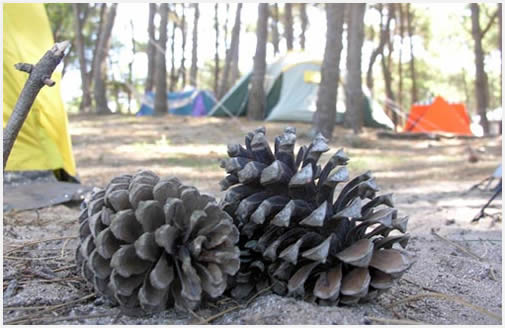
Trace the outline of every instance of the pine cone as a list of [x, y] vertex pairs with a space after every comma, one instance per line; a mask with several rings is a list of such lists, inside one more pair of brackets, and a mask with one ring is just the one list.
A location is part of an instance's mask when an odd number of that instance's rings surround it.
[[107, 296], [126, 308], [140, 307], [147, 311], [160, 311], [174, 304], [179, 309], [195, 308], [205, 295], [214, 298], [222, 295], [227, 286], [228, 276], [236, 273], [239, 268], [239, 249], [235, 246], [238, 241], [239, 233], [228, 214], [221, 210], [213, 198], [199, 193], [196, 188], [183, 185], [175, 178], [160, 178], [151, 171], [142, 170], [133, 175], [123, 175], [112, 179], [104, 190], [95, 189], [83, 203], [80, 218], [80, 243], [76, 252], [76, 262], [86, 280], [91, 283], [99, 294]]
[[[258, 280], [262, 279], [262, 285], [272, 283], [274, 291], [281, 294], [298, 295], [324, 303], [355, 303], [390, 287], [412, 264], [410, 256], [404, 251], [391, 247], [396, 244], [406, 247], [409, 237], [405, 232], [408, 219], [398, 217], [390, 195], [376, 196], [378, 189], [370, 171], [357, 176], [337, 191], [337, 185], [349, 179], [346, 165], [349, 160], [341, 148], [334, 154], [323, 168], [317, 164], [321, 154], [329, 150], [326, 139], [321, 135], [316, 136], [309, 146], [302, 146], [295, 157], [294, 149], [297, 131], [289, 126], [282, 135], [275, 138], [275, 148], [273, 153], [265, 137], [265, 128], [259, 128], [245, 136], [245, 147], [236, 144], [227, 146], [229, 158], [220, 163], [229, 175], [219, 183], [224, 191], [229, 188], [220, 206], [233, 217], [240, 232], [239, 248], [249, 250], [247, 256], [241, 256], [243, 264], [237, 277], [242, 276], [241, 283], [233, 287], [242, 289], [244, 293], [258, 285]], [[246, 281], [248, 263], [262, 262], [264, 268], [263, 275], [251, 275], [255, 280]], [[389, 233], [394, 230], [400, 231], [395, 235]]]

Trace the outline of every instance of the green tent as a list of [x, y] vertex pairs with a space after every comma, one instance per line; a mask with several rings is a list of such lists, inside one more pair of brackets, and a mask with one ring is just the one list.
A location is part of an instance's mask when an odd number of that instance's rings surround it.
[[[311, 59], [304, 52], [290, 52], [285, 56], [280, 58], [267, 66], [265, 77], [265, 92], [267, 96], [267, 101], [264, 119], [268, 121], [299, 121], [312, 122], [312, 116], [316, 109], [316, 103], [318, 88], [320, 80], [321, 61]], [[208, 115], [213, 116], [241, 116], [246, 114], [248, 97], [249, 85], [252, 73], [250, 72], [240, 79], [222, 98], [211, 110]], [[365, 116], [365, 125], [372, 127], [392, 128], [393, 124], [384, 112], [379, 104], [373, 101], [370, 97], [366, 96], [364, 112]], [[340, 85], [338, 93], [336, 123], [342, 123], [345, 109], [345, 100], [342, 85]]]

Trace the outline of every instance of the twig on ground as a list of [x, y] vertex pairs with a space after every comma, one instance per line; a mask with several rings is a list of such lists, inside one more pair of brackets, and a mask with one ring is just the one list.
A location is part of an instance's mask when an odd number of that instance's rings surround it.
[[471, 308], [483, 314], [491, 317], [501, 321], [501, 315], [496, 314], [485, 309], [481, 307], [468, 302], [458, 296], [449, 295], [441, 293], [425, 293], [423, 294], [419, 294], [408, 297], [402, 300], [398, 301], [386, 306], [386, 308], [391, 308], [396, 306], [402, 304], [421, 299], [429, 297], [440, 298], [450, 300], [460, 304]]
[[[63, 321], [70, 321], [81, 320], [99, 318], [106, 317], [110, 316], [110, 313], [101, 313], [103, 314], [85, 315], [78, 316], [56, 317], [45, 317], [39, 318], [40, 322], [36, 323], [42, 325], [47, 325]], [[44, 321], [47, 320], [49, 321]]]
[[63, 267], [53, 270], [53, 272], [57, 273], [55, 272], [60, 272], [65, 270], [69, 270], [74, 268], [77, 266], [75, 265], [71, 265]]
[[486, 258], [486, 256], [488, 252], [488, 246], [487, 248], [486, 243], [483, 243], [483, 245], [485, 249], [484, 253], [482, 254], [481, 258], [484, 258], [482, 259]]
[[61, 251], [61, 256], [59, 257], [64, 258], [65, 252], [65, 250], [66, 246], [70, 239], [65, 239], [65, 240], [62, 246]]
[[29, 112], [39, 92], [44, 85], [53, 86], [54, 82], [50, 78], [55, 69], [64, 56], [64, 52], [70, 44], [68, 40], [54, 45], [51, 49], [47, 51], [37, 64], [33, 65], [24, 63], [19, 63], [14, 66], [19, 70], [28, 73], [29, 77], [26, 82], [12, 111], [11, 115], [3, 132], [3, 169], [5, 170], [6, 165], [14, 143]]
[[[469, 242], [491, 242], [489, 243], [496, 242], [501, 243], [502, 241], [503, 240], [491, 239], [484, 239], [480, 238], [478, 239], [466, 239], [458, 240], [456, 241]], [[456, 240], [452, 240], [450, 241], [454, 241]]]
[[7, 256], [2, 257], [5, 259], [17, 260], [26, 261], [33, 261], [48, 260], [63, 259], [59, 256], [46, 257], [34, 258], [25, 257]]
[[117, 323], [122, 316], [123, 314], [122, 310], [118, 311], [118, 312], [114, 318], [112, 322], [112, 324], [117, 324]]
[[[485, 250], [484, 255], [480, 256], [477, 255], [472, 252], [464, 247], [438, 234], [432, 229], [431, 232], [432, 234], [441, 240], [446, 242], [462, 251], [467, 254], [478, 260], [479, 262], [483, 262], [488, 263], [486, 267], [489, 271], [490, 279], [491, 279], [495, 281], [499, 280], [496, 277], [493, 266], [492, 265], [489, 260], [485, 259], [485, 257], [488, 253], [488, 249], [485, 243], [484, 244]], [[485, 240], [481, 240], [479, 241], [483, 241]]]
[[243, 307], [241, 306], [233, 306], [215, 315], [209, 317], [197, 323], [197, 325], [202, 325], [207, 324], [216, 319], [229, 312], [231, 312], [235, 310], [240, 309]]
[[498, 280], [495, 274], [494, 269], [490, 263], [489, 266], [489, 274], [491, 279], [495, 281], [497, 281]]
[[79, 237], [76, 235], [74, 236], [69, 236], [54, 238], [45, 239], [31, 242], [26, 243], [22, 245], [16, 246], [11, 246], [15, 248], [8, 250], [5, 254], [5, 255], [9, 254], [25, 247], [31, 246], [44, 242], [55, 241], [69, 239], [74, 239]]
[[3, 295], [4, 298], [8, 298], [14, 296], [16, 293], [18, 286], [19, 285], [17, 280], [16, 279], [12, 279], [8, 284], [6, 289]]
[[237, 305], [240, 305], [240, 303], [236, 300], [232, 298], [225, 296], [224, 297], [216, 302], [216, 304], [235, 303], [233, 304]]
[[40, 279], [42, 280], [38, 280], [35, 282], [48, 283], [52, 283], [70, 281], [76, 281], [80, 282], [85, 281], [83, 278], [77, 277], [66, 277], [68, 278], [54, 279], [48, 280]]
[[437, 293], [441, 293], [440, 291], [427, 287], [421, 285], [416, 282], [410, 280], [406, 278], [402, 277], [401, 280], [405, 281], [418, 287], [431, 292]]
[[4, 324], [20, 324], [30, 322], [34, 319], [36, 319], [40, 317], [40, 315], [46, 313], [61, 309], [69, 305], [81, 302], [94, 297], [96, 296], [95, 292], [85, 296], [81, 298], [56, 305], [47, 307], [43, 307], [42, 311], [39, 311], [35, 313], [21, 317], [16, 318], [6, 321], [4, 321]]
[[394, 325], [426, 325], [426, 323], [419, 321], [415, 321], [403, 319], [393, 319], [383, 318], [373, 317], [367, 316], [366, 318], [371, 321], [388, 325], [396, 324]]
[[231, 312], [238, 309], [242, 309], [248, 307], [251, 302], [257, 297], [261, 294], [271, 289], [272, 285], [260, 291], [259, 291], [255, 294], [244, 304], [237, 305], [229, 308], [221, 312], [211, 316], [197, 323], [197, 325], [200, 325], [207, 324], [216, 319], [227, 313]]
[[192, 315], [194, 315], [192, 316], [200, 321], [200, 322], [205, 320], [205, 319], [196, 313], [191, 309], [188, 308], [188, 312]]
[[432, 228], [431, 233], [432, 234], [441, 240], [455, 247], [465, 253], [471, 256], [480, 261], [484, 260], [483, 259], [466, 248], [454, 242], [453, 242], [446, 238], [438, 234]]

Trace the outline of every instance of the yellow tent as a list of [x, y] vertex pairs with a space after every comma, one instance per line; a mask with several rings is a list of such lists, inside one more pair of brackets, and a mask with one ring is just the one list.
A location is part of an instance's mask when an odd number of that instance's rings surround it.
[[[56, 69], [51, 78], [57, 83], [52, 87], [43, 87], [38, 95], [22, 128], [15, 142], [6, 167], [6, 171], [49, 170], [63, 169], [72, 176], [77, 175], [73, 156], [70, 136], [68, 132], [68, 121], [60, 93], [61, 72]], [[43, 3], [35, 4], [3, 4], [3, 127], [5, 127], [27, 78], [28, 74], [15, 69], [14, 64], [21, 62], [35, 64], [54, 44], [50, 25]]]

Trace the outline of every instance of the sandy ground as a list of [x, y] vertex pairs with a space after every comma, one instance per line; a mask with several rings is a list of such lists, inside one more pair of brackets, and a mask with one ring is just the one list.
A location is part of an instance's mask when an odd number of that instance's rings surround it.
[[[353, 137], [348, 130], [337, 127], [330, 145], [333, 151], [343, 147], [351, 159], [349, 166], [352, 176], [371, 169], [383, 193], [393, 192], [399, 212], [410, 217], [408, 230], [412, 237], [407, 249], [416, 256], [416, 263], [391, 290], [370, 303], [340, 307], [319, 306], [295, 299], [279, 297], [267, 291], [251, 300], [247, 305], [237, 305], [230, 299], [224, 298], [199, 309], [192, 314], [181, 313], [171, 310], [148, 316], [127, 316], [100, 298], [96, 298], [75, 271], [74, 254], [76, 243], [78, 206], [57, 206], [36, 211], [10, 212], [4, 214], [3, 323], [36, 324], [180, 324], [207, 322], [218, 324], [376, 324], [419, 322], [430, 324], [501, 324], [502, 302], [502, 269], [501, 197], [492, 203], [487, 212], [495, 217], [486, 217], [476, 224], [469, 223], [492, 193], [477, 190], [464, 194], [466, 190], [492, 173], [501, 160], [501, 137], [475, 140], [443, 139], [438, 141], [377, 139], [375, 130], [366, 130], [361, 137]], [[216, 184], [224, 175], [218, 164], [219, 159], [225, 157], [227, 143], [242, 142], [245, 133], [257, 127], [257, 123], [231, 119], [171, 117], [155, 118], [70, 116], [70, 130], [79, 176], [83, 184], [101, 186], [118, 174], [135, 172], [138, 168], [148, 168], [161, 175], [177, 175], [184, 183], [198, 186], [201, 190], [222, 197]], [[270, 140], [281, 133], [286, 123], [259, 123], [265, 125]], [[310, 143], [307, 135], [310, 125], [297, 123], [298, 145]], [[480, 160], [474, 164], [468, 161], [468, 146], [473, 148]], [[323, 161], [331, 155], [327, 152]]]

